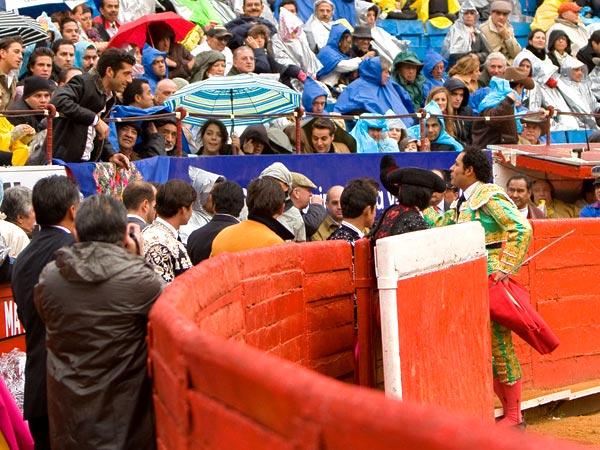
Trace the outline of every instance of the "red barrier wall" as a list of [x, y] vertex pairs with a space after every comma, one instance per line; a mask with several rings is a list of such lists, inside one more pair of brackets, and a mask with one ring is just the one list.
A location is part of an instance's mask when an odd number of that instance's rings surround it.
[[532, 221], [534, 238], [528, 252], [532, 254], [574, 228], [574, 233], [532, 260], [530, 264], [521, 269], [517, 279], [529, 287], [532, 303], [561, 341], [560, 345], [552, 354], [542, 356], [515, 336], [515, 341], [519, 342], [518, 351], [523, 370], [525, 386], [531, 388], [552, 388], [600, 378], [600, 222], [596, 219], [555, 219]]
[[491, 362], [491, 347], [489, 323], [489, 305], [487, 301], [486, 259], [477, 260], [398, 281], [398, 313], [402, 375], [403, 399], [431, 405], [440, 405], [452, 410], [493, 421], [493, 398]]
[[400, 449], [464, 449], [469, 448], [562, 450], [583, 448], [574, 444], [539, 438], [501, 429], [493, 425], [437, 409], [389, 399], [380, 392], [340, 382], [331, 377], [346, 377], [352, 368], [353, 329], [353, 289], [350, 247], [343, 241], [297, 245], [291, 244], [236, 254], [225, 254], [201, 264], [180, 277], [165, 291], [151, 311], [149, 329], [149, 369], [153, 378], [158, 442], [160, 449]]

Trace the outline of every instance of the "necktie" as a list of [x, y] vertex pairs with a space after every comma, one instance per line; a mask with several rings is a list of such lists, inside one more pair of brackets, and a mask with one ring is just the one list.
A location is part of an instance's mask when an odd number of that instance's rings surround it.
[[456, 210], [456, 218], [457, 220], [460, 214], [460, 210], [461, 206], [466, 199], [463, 194], [462, 193], [457, 203]]

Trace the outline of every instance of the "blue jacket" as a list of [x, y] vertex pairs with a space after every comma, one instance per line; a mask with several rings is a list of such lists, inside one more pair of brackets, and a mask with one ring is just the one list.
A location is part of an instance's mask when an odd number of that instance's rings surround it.
[[340, 52], [338, 45], [343, 35], [347, 33], [350, 34], [350, 30], [341, 24], [336, 24], [332, 26], [327, 43], [320, 51], [317, 57], [324, 67], [317, 73], [317, 77], [321, 77], [328, 74], [334, 70], [340, 61], [350, 59], [350, 57]]
[[[403, 114], [414, 113], [414, 109], [410, 98], [404, 89], [389, 78], [384, 86], [381, 82], [382, 68], [380, 58], [366, 58], [359, 66], [359, 78], [351, 83], [340, 95], [333, 111], [344, 114], [354, 111], [368, 112], [383, 115], [390, 110], [399, 115]], [[404, 118], [403, 121], [407, 127], [413, 124], [413, 118]]]
[[304, 89], [302, 95], [302, 105], [306, 113], [307, 112], [313, 112], [312, 105], [313, 101], [318, 97], [323, 96], [327, 97], [328, 93], [319, 83], [310, 78], [307, 78], [304, 83]]
[[[145, 43], [142, 53], [142, 64], [144, 68], [145, 73], [138, 78], [148, 80], [152, 93], [156, 92], [155, 91], [156, 85], [160, 80], [154, 73], [153, 69], [152, 64], [159, 56], [163, 56], [165, 59], [165, 66], [166, 64], [167, 54], [158, 50], [151, 46]], [[165, 74], [165, 78], [168, 78], [168, 66]]]
[[600, 202], [596, 202], [592, 204], [584, 206], [581, 211], [579, 217], [584, 218], [596, 218], [600, 217]]
[[[448, 62], [437, 52], [432, 47], [428, 47], [423, 60], [424, 66], [421, 73], [426, 77], [426, 81], [423, 85], [424, 97], [426, 99], [430, 92], [434, 87], [443, 86], [447, 78], [446, 70], [448, 66]], [[436, 65], [442, 61], [444, 64], [444, 73], [442, 82], [431, 77], [431, 72]]]

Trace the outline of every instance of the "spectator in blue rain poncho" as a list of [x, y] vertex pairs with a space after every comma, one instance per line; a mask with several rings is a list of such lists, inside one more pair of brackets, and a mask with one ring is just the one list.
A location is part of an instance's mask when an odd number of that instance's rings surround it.
[[319, 113], [328, 114], [325, 110], [327, 104], [328, 92], [320, 83], [308, 77], [304, 83], [304, 89], [302, 93], [301, 101], [305, 112]]
[[435, 87], [443, 86], [448, 78], [446, 72], [448, 64], [447, 60], [445, 59], [431, 47], [428, 47], [426, 51], [425, 56], [423, 59], [424, 66], [421, 73], [425, 76], [426, 80], [423, 86], [424, 99], [428, 96], [430, 91]]
[[447, 133], [444, 120], [442, 116], [443, 114], [437, 103], [430, 101], [424, 108], [429, 114], [437, 116], [425, 119], [425, 125], [426, 135], [424, 140], [421, 136], [419, 124], [413, 126], [408, 129], [408, 136], [421, 140], [421, 151], [461, 151], [465, 148], [460, 142]]
[[361, 56], [353, 58], [349, 56], [352, 43], [351, 31], [344, 25], [339, 23], [332, 26], [327, 43], [319, 52], [317, 56], [323, 67], [317, 72], [317, 78], [335, 91], [339, 84], [348, 84], [348, 78], [351, 73], [357, 70], [362, 60]]
[[73, 65], [80, 68], [85, 72], [87, 72], [92, 68], [96, 66], [98, 59], [98, 54], [96, 45], [90, 41], [80, 41], [75, 44], [75, 57]]
[[385, 118], [371, 118], [377, 114], [364, 113], [361, 117], [357, 124], [350, 133], [356, 141], [357, 145], [357, 153], [368, 153], [399, 152], [398, 144], [394, 139], [383, 137], [388, 130], [387, 122]]
[[155, 93], [156, 86], [159, 81], [168, 77], [168, 69], [166, 63], [167, 54], [156, 49], [145, 43], [142, 54], [142, 63], [145, 73], [138, 78], [148, 80], [152, 93]]
[[[390, 110], [396, 115], [414, 113], [414, 109], [410, 98], [404, 89], [390, 78], [389, 70], [391, 65], [388, 61], [376, 57], [366, 59], [359, 65], [359, 78], [353, 82], [342, 92], [335, 105], [334, 111], [343, 114], [360, 114], [366, 112], [383, 115]], [[402, 118], [406, 126], [412, 126], [413, 118]]]

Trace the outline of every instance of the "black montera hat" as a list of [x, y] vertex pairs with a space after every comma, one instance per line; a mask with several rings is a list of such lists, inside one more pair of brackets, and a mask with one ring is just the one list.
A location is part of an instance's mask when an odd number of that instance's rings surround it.
[[446, 191], [446, 185], [443, 179], [436, 174], [428, 170], [419, 168], [399, 168], [389, 173], [387, 177], [387, 181], [395, 185], [404, 185], [408, 184], [432, 189], [435, 192], [442, 193]]

